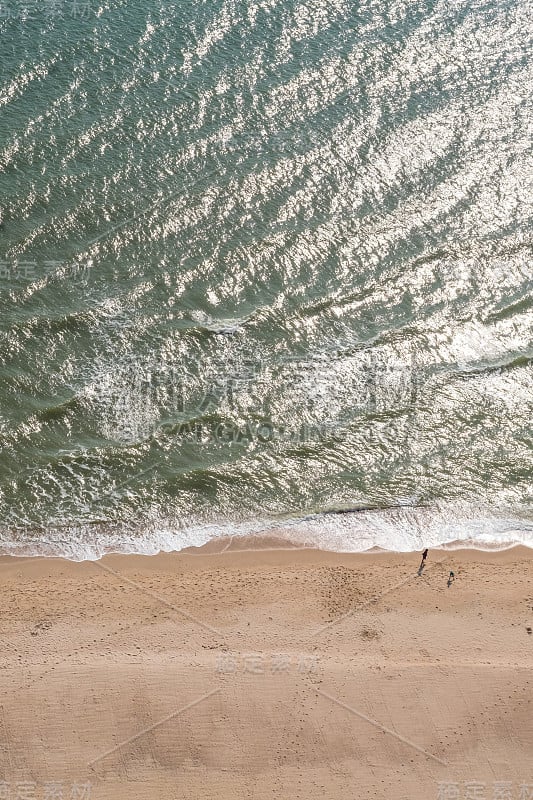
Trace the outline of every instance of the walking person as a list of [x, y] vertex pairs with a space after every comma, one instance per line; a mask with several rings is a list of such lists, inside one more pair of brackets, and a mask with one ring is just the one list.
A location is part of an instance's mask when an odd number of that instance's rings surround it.
[[419, 565], [418, 575], [421, 575], [423, 570], [425, 566], [428, 553], [428, 549], [427, 548], [423, 550], [422, 556], [422, 560], [420, 566]]

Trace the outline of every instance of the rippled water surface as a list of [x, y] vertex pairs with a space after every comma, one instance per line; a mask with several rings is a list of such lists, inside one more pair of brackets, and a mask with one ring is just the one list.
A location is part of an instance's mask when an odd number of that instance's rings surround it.
[[[532, 18], [529, 0], [456, 2], [293, 0], [181, 2], [46, 2], [28, 12], [22, 0], [4, 0], [0, 22], [0, 531], [3, 552], [61, 553], [90, 558], [109, 549], [147, 552], [202, 543], [217, 535], [269, 529], [338, 550], [359, 550], [374, 545], [406, 550], [458, 539], [484, 544], [518, 541], [533, 545], [531, 461], [532, 372]], [[337, 509], [363, 509], [347, 515], [323, 514]]]

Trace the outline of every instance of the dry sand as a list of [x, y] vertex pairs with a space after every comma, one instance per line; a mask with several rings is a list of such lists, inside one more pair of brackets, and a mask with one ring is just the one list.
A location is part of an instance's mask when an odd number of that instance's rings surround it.
[[[0, 782], [0, 796], [37, 798], [190, 799], [205, 798], [396, 798], [432, 800], [439, 798], [533, 798], [533, 634], [533, 551], [520, 548], [498, 553], [471, 551], [430, 551], [426, 570], [418, 577], [418, 554], [340, 554], [277, 547], [277, 542], [247, 541], [255, 550], [239, 550], [229, 541], [223, 554], [207, 549], [153, 557], [109, 556], [98, 563], [75, 564], [57, 559], [0, 559], [2, 651], [0, 661]], [[446, 587], [450, 568], [457, 574], [455, 584]]]

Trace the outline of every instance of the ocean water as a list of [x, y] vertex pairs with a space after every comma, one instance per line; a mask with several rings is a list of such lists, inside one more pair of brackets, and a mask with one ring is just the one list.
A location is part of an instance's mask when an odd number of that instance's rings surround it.
[[201, 544], [215, 537], [268, 530], [304, 543], [348, 551], [378, 546], [401, 551], [455, 541], [486, 547], [521, 542], [533, 547], [531, 429], [533, 389], [532, 146], [533, 25], [529, 0], [420, 1], [382, 0], [223, 0], [164, 2], [153, 0], [0, 0], [0, 552], [94, 558], [107, 551], [154, 552]]

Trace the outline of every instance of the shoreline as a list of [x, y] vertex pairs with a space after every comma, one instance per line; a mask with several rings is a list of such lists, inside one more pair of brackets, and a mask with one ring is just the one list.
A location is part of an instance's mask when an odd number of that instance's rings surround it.
[[[267, 550], [289, 552], [307, 551], [342, 556], [396, 555], [407, 557], [421, 553], [423, 546], [415, 550], [392, 550], [374, 546], [365, 550], [351, 551], [322, 548], [313, 543], [303, 544], [294, 539], [268, 532], [264, 534], [252, 534], [218, 537], [198, 546], [190, 545], [177, 550], [161, 550], [154, 552], [140, 552], [112, 550], [102, 553], [96, 557], [76, 558], [54, 553], [48, 554], [0, 552], [0, 565], [7, 559], [34, 560], [60, 560], [69, 563], [89, 563], [112, 557], [123, 558], [152, 558], [183, 555], [200, 556], [221, 554], [227, 552], [263, 552]], [[511, 541], [507, 543], [477, 544], [471, 540], [454, 540], [434, 546], [428, 545], [429, 551], [446, 553], [465, 552], [496, 554], [511, 551], [529, 552], [533, 558], [533, 540], [530, 546], [521, 542]]]
[[[102, 565], [134, 570], [140, 568], [155, 572], [159, 569], [183, 572], [218, 565], [222, 567], [233, 566], [257, 567], [280, 564], [293, 567], [321, 564], [332, 566], [344, 566], [356, 569], [370, 565], [410, 565], [414, 568], [421, 561], [421, 551], [392, 551], [376, 548], [358, 552], [340, 552], [307, 546], [297, 546], [283, 541], [279, 542], [273, 537], [261, 537], [256, 547], [242, 547], [244, 537], [236, 541], [231, 539], [219, 548], [219, 542], [211, 542], [199, 547], [188, 547], [180, 551], [162, 552], [153, 554], [133, 553], [106, 553], [99, 558], [77, 561], [59, 556], [34, 556], [0, 555], [0, 577], [16, 570], [21, 578], [26, 573], [38, 576], [42, 573], [56, 574], [59, 569], [64, 574], [84, 574], [89, 565]], [[460, 570], [460, 564], [519, 564], [533, 561], [533, 548], [519, 544], [506, 547], [487, 549], [468, 547], [438, 547], [429, 549], [426, 567], [440, 563], [452, 563]]]
[[127, 523], [96, 521], [83, 524], [51, 527], [20, 527], [1, 531], [0, 554], [23, 557], [62, 557], [73, 561], [96, 560], [108, 554], [142, 555], [211, 549], [263, 547], [266, 540], [275, 541], [274, 547], [297, 547], [318, 549], [324, 552], [352, 553], [384, 550], [388, 552], [421, 552], [425, 547], [444, 549], [462, 548], [490, 551], [522, 546], [533, 548], [533, 520], [514, 516], [511, 510], [490, 507], [402, 506], [380, 509], [358, 508], [318, 512], [310, 515], [236, 521], [222, 520], [204, 524], [187, 522], [179, 518], [163, 521], [148, 520]]

